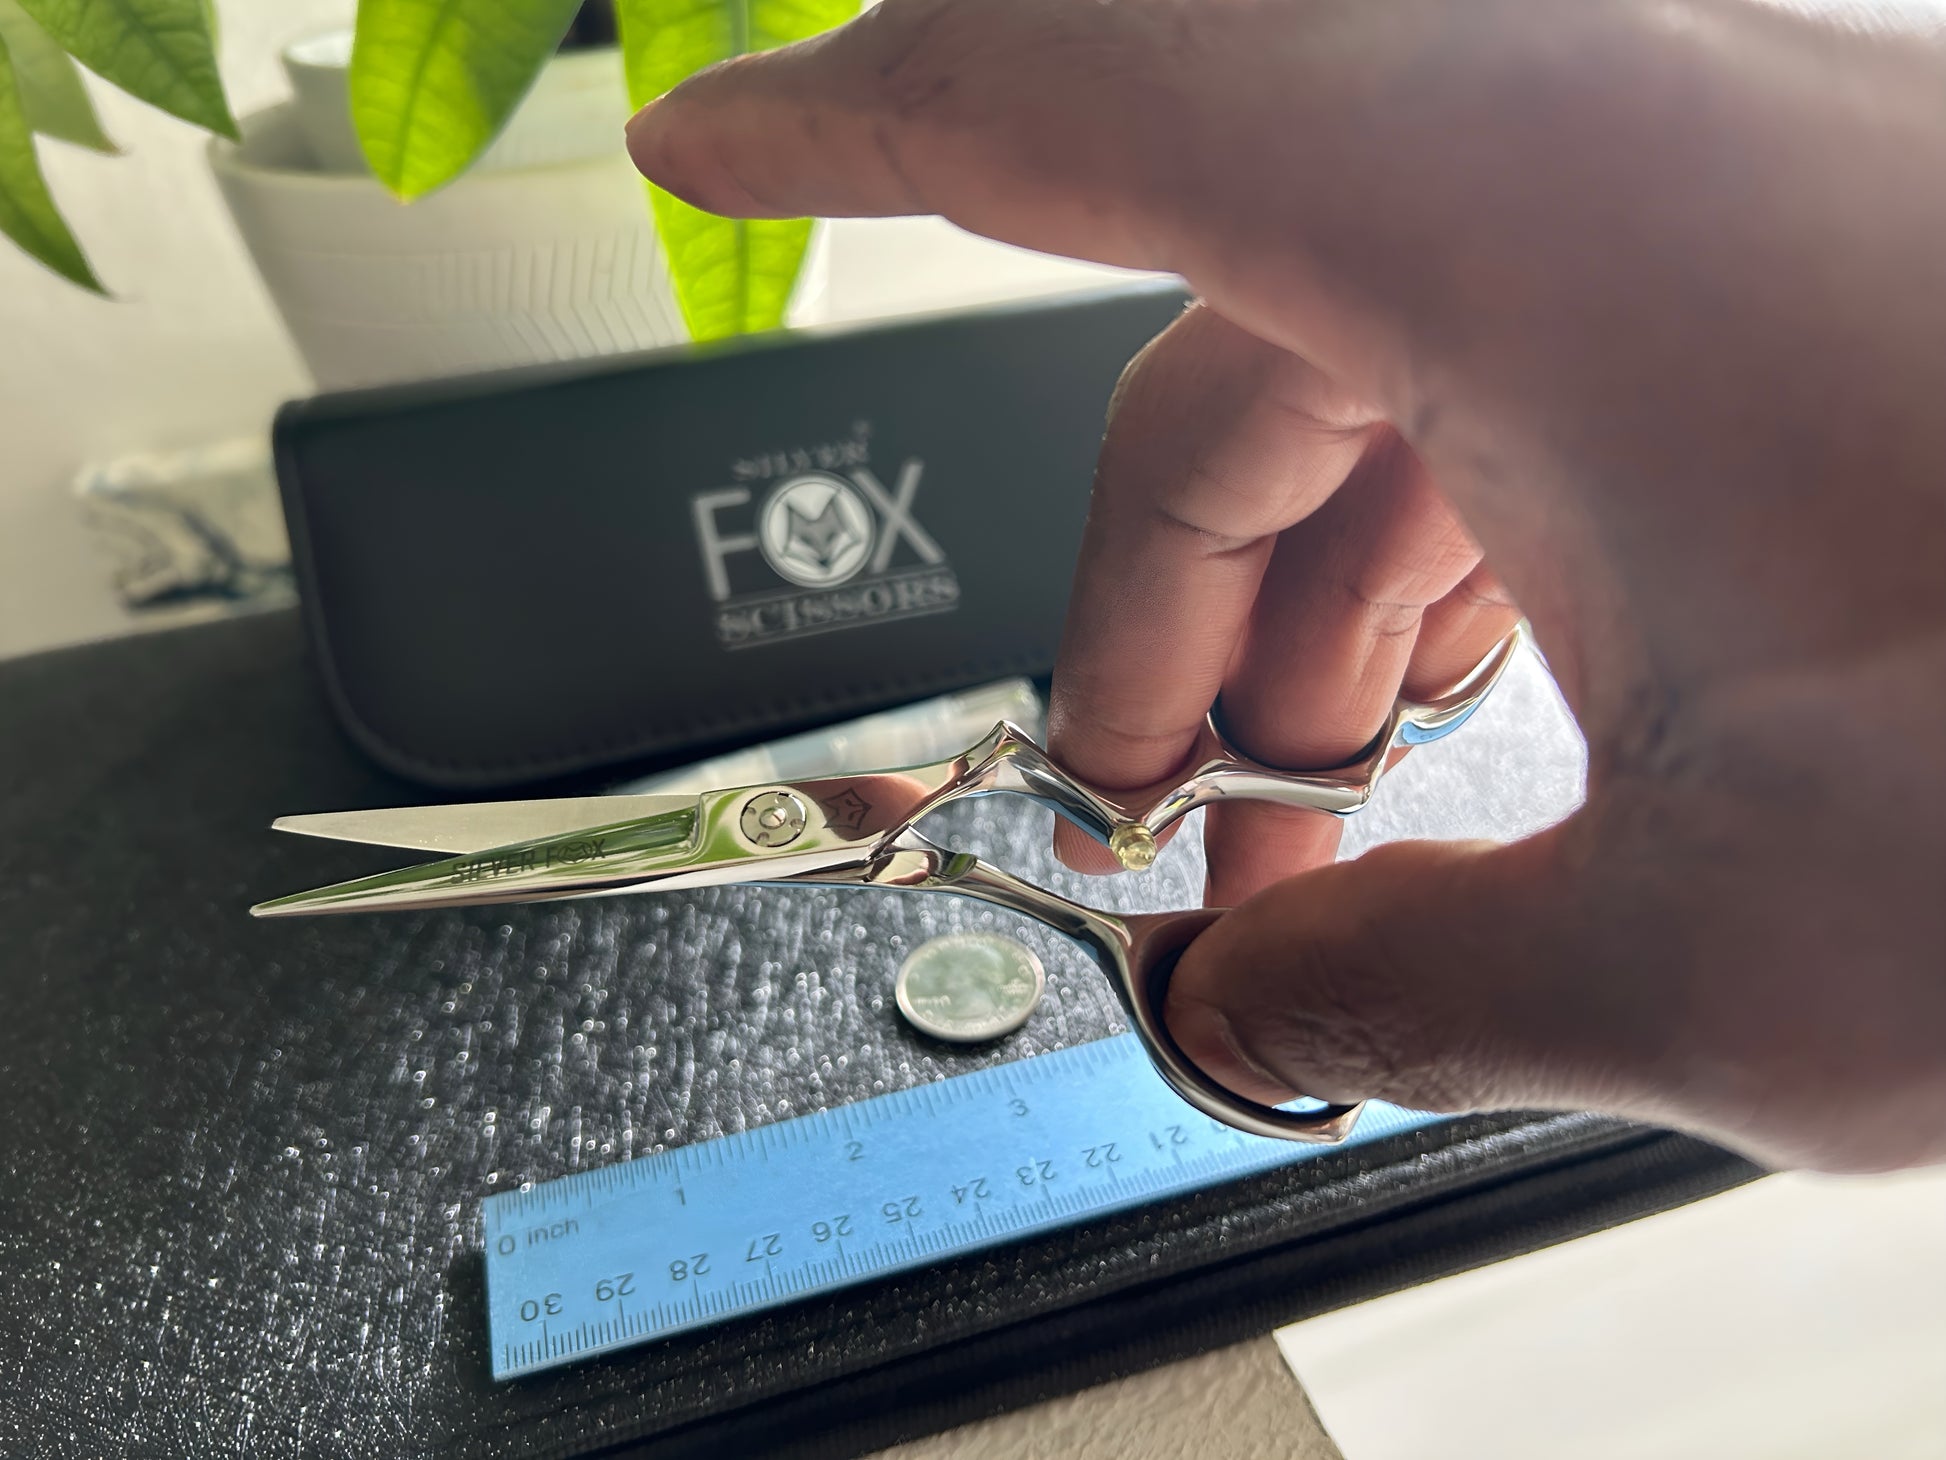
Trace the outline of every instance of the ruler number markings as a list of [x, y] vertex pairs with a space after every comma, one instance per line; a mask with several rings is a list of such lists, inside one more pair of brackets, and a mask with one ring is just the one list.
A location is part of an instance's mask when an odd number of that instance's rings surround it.
[[1114, 1169], [1122, 1160], [1117, 1141], [1107, 1141], [1098, 1146], [1083, 1147], [1084, 1164], [1090, 1169], [1106, 1169], [1113, 1175]]
[[991, 1199], [992, 1194], [987, 1177], [979, 1176], [963, 1184], [953, 1185], [952, 1190], [956, 1206], [965, 1206], [970, 1198], [974, 1203]]
[[564, 1311], [562, 1294], [556, 1292], [551, 1292], [538, 1299], [529, 1298], [521, 1301], [518, 1310], [522, 1321], [527, 1322], [537, 1321], [545, 1316], [559, 1316]]
[[[1160, 1085], [1131, 1039], [1124, 1037], [909, 1090], [487, 1199], [486, 1233], [496, 1377], [506, 1378], [964, 1254], [1026, 1235], [1262, 1171], [1317, 1152], [1244, 1136], [1191, 1110]], [[1387, 1112], [1386, 1131], [1431, 1119]]]
[[1022, 1187], [1031, 1189], [1038, 1185], [1044, 1186], [1058, 1179], [1059, 1174], [1055, 1169], [1052, 1159], [1033, 1159], [1015, 1168], [1015, 1177]]

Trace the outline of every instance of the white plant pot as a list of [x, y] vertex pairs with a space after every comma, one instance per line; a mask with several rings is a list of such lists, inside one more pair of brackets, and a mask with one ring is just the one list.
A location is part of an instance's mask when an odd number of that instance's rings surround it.
[[[242, 119], [242, 142], [212, 141], [210, 162], [242, 236], [318, 388], [344, 389], [656, 348], [687, 340], [641, 182], [620, 146], [621, 113], [612, 118], [605, 154], [550, 166], [478, 169], [412, 205], [401, 204], [368, 175], [320, 169], [289, 102]], [[807, 257], [790, 317], [799, 324], [821, 318], [825, 261], [820, 240]]]
[[[629, 113], [626, 79], [619, 51], [611, 47], [561, 53], [550, 59], [504, 129], [471, 166], [469, 173], [542, 167], [612, 156], [619, 145], [620, 130]], [[294, 43], [283, 52], [284, 69], [291, 82], [299, 126], [320, 169], [358, 174], [368, 170], [351, 121], [348, 75], [354, 33], [341, 28]]]

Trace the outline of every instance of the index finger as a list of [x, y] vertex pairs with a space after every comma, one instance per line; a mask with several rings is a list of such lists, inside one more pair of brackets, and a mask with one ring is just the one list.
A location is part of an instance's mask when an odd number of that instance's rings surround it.
[[[1050, 747], [1073, 773], [1108, 790], [1153, 785], [1180, 768], [1246, 634], [1259, 585], [1281, 531], [1307, 516], [1342, 484], [1362, 456], [1377, 419], [1303, 360], [1257, 339], [1208, 308], [1197, 305], [1174, 323], [1132, 363], [1115, 395], [1057, 667], [1050, 713]], [[1110, 870], [1114, 864], [1065, 834], [1056, 842], [1064, 857], [1087, 870]]]
[[[628, 149], [649, 180], [704, 210], [737, 217], [845, 217], [935, 214], [1004, 242], [1130, 267], [1167, 268], [1166, 249], [1144, 216], [1180, 197], [1167, 159], [1181, 155], [1181, 137], [1161, 147], [1174, 123], [1161, 114], [1180, 109], [1134, 79], [1155, 69], [1144, 62], [1112, 63], [1112, 56], [1153, 53], [1144, 32], [1098, 6], [1044, 6], [1037, 0], [887, 0], [844, 27], [806, 42], [733, 60], [699, 73], [644, 109], [628, 125]], [[1077, 67], [1077, 50], [1091, 54], [1095, 64]]]

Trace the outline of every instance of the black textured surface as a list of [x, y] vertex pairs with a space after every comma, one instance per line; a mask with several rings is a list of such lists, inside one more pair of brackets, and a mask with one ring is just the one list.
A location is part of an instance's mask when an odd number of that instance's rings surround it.
[[[327, 721], [289, 614], [0, 664], [0, 1073], [10, 1100], [0, 1147], [0, 1450], [9, 1455], [566, 1456], [666, 1434], [668, 1454], [752, 1453], [849, 1417], [873, 1422], [832, 1437], [839, 1450], [949, 1421], [953, 1346], [986, 1344], [966, 1381], [967, 1406], [990, 1408], [1087, 1374], [1049, 1368], [1043, 1345], [1007, 1336], [1042, 1316], [1082, 1327], [1087, 1311], [1354, 1228], [1642, 1142], [1643, 1136], [1587, 1119], [1477, 1121], [1325, 1158], [1278, 1175], [506, 1386], [488, 1378], [478, 1202], [488, 1192], [1101, 1035], [1120, 1028], [1104, 984], [1067, 948], [1016, 924], [1047, 962], [1051, 994], [1022, 1033], [985, 1055], [946, 1050], [903, 1029], [889, 994], [898, 957], [916, 939], [1005, 916], [953, 900], [830, 892], [745, 891], [405, 916], [257, 923], [244, 916], [250, 901], [371, 868], [372, 851], [268, 834], [274, 814], [412, 800], [416, 793], [355, 757]], [[1483, 1259], [1477, 1243], [1455, 1256], [1386, 1239], [1354, 1256], [1253, 1284], [1263, 1322], [1300, 1311], [1321, 1292], [1381, 1286], [1402, 1253], [1450, 1266]], [[959, 828], [970, 843], [1004, 848], [1009, 866], [1066, 885], [1016, 811], [989, 803]], [[1183, 855], [1138, 887], [1155, 904], [1188, 902], [1200, 873]], [[1126, 1323], [1103, 1361], [1126, 1368], [1199, 1341], [1166, 1331], [1147, 1359], [1128, 1349]], [[893, 1377], [916, 1362], [934, 1365], [903, 1418]], [[1017, 1351], [1037, 1372], [1011, 1391], [996, 1378], [996, 1355]], [[697, 1429], [708, 1416], [733, 1416], [737, 1431]], [[1676, 1199], [1644, 1183], [1640, 1206]]]

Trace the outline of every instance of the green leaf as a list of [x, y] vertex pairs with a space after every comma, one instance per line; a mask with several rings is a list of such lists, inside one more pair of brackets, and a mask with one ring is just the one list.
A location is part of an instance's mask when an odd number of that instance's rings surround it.
[[[704, 213], [651, 186], [654, 213], [681, 309], [694, 338], [701, 340], [781, 326], [809, 242], [811, 225], [803, 220], [727, 220]], [[851, 19], [859, 9], [858, 0], [615, 0], [632, 104], [640, 107], [704, 67], [735, 56], [805, 39]]]
[[462, 173], [500, 131], [571, 24], [580, 0], [360, 0], [350, 72], [351, 116], [373, 174], [398, 196], [410, 200], [432, 191]]
[[692, 338], [700, 341], [777, 328], [782, 325], [814, 226], [809, 220], [727, 220], [702, 211], [652, 185], [648, 188], [660, 241], [668, 257], [677, 300]]
[[41, 262], [73, 282], [99, 293], [104, 291], [73, 236], [57, 210], [40, 169], [6, 38], [0, 35], [0, 231]]
[[238, 132], [224, 94], [214, 52], [212, 33], [202, 0], [18, 0], [47, 33], [84, 66], [139, 99], [180, 118], [234, 139]]
[[28, 127], [33, 132], [113, 155], [117, 150], [104, 133], [76, 64], [14, 0], [0, 0], [0, 38], [12, 56], [14, 77]]

